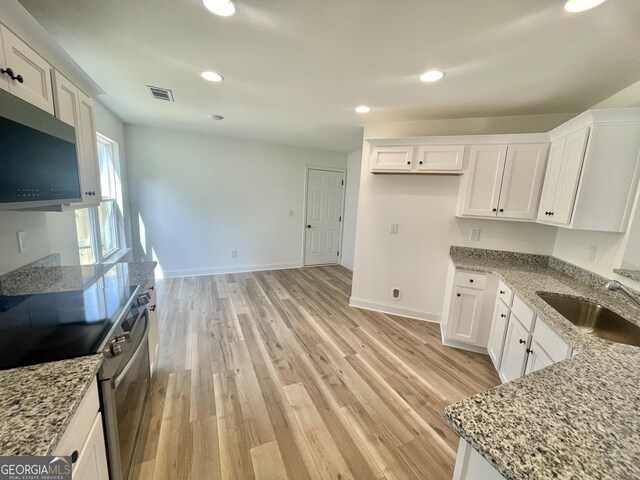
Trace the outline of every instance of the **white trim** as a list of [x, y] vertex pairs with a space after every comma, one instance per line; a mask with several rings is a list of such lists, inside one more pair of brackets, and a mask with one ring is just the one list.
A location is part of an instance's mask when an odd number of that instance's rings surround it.
[[401, 316], [414, 319], [435, 323], [440, 323], [440, 314], [433, 312], [427, 312], [420, 310], [406, 307], [402, 307], [355, 298], [351, 296], [349, 306], [359, 308], [375, 311], [388, 314]]
[[550, 143], [549, 133], [527, 133], [525, 134], [503, 134], [469, 135], [434, 136], [412, 137], [367, 138], [364, 140], [371, 146], [393, 146], [410, 145], [414, 146], [437, 145], [474, 145], [497, 144], [539, 143]]
[[481, 347], [466, 343], [448, 340], [443, 337], [442, 340], [442, 345], [458, 349], [469, 351], [486, 355], [488, 355], [488, 351], [487, 348]]
[[342, 197], [340, 229], [339, 237], [340, 239], [339, 250], [339, 254], [336, 262], [328, 265], [340, 265], [342, 260], [343, 248], [344, 215], [346, 194], [347, 168], [318, 166], [312, 165], [306, 165], [305, 169], [304, 190], [303, 221], [302, 230], [303, 228], [302, 241], [302, 256], [301, 260], [302, 266], [308, 266], [310, 267], [318, 265], [306, 265], [306, 258], [307, 213], [308, 193], [308, 188], [309, 170], [317, 170], [342, 173]]
[[173, 270], [163, 270], [164, 278], [172, 278], [196, 276], [204, 276], [221, 274], [249, 272], [286, 269], [301, 268], [303, 264], [297, 263], [264, 264], [249, 265], [206, 268], [200, 268]]

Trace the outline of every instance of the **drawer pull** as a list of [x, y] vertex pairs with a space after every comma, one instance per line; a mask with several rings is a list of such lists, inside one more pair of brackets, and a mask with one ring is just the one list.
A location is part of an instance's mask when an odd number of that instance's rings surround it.
[[521, 344], [525, 344], [526, 342], [525, 340], [521, 339], [519, 339], [519, 343]]
[[505, 291], [501, 290], [498, 292], [502, 295], [506, 293]]
[[526, 352], [529, 354], [533, 353], [533, 350], [531, 349], [526, 349]]
[[505, 317], [508, 315], [504, 314], [499, 315], [503, 318], [507, 318]]
[[79, 455], [79, 454], [78, 450], [75, 450], [71, 455], [71, 459], [74, 464], [77, 462]]
[[154, 305], [150, 307], [149, 310], [153, 312], [155, 312], [157, 307], [158, 306]]
[[475, 281], [472, 279], [470, 279], [469, 282], [472, 283]]
[[461, 294], [459, 293], [455, 294], [458, 296], [456, 297], [461, 297]]

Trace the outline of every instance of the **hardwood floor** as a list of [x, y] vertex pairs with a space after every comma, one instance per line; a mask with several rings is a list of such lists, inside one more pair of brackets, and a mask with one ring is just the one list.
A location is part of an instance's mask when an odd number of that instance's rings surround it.
[[160, 328], [160, 357], [153, 387], [151, 422], [138, 475], [139, 480], [212, 479], [432, 479], [451, 479], [458, 438], [441, 420], [444, 406], [500, 383], [488, 357], [441, 346], [439, 325], [348, 307], [352, 273], [336, 266], [163, 280], [159, 290]]

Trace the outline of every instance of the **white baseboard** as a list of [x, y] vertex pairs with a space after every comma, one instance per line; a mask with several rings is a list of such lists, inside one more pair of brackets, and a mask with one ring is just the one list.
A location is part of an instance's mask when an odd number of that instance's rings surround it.
[[388, 314], [396, 315], [414, 319], [436, 323], [440, 323], [440, 313], [427, 312], [415, 309], [370, 301], [351, 297], [349, 305], [353, 307], [361, 308]]
[[459, 342], [443, 339], [442, 344], [449, 347], [465, 350], [486, 355], [488, 355], [488, 352], [486, 348], [480, 347], [462, 342]]
[[340, 265], [346, 268], [352, 272], [353, 272], [353, 266], [352, 264], [342, 263]]
[[196, 276], [203, 276], [220, 274], [248, 272], [274, 270], [300, 268], [303, 266], [300, 262], [294, 263], [266, 264], [234, 266], [207, 268], [186, 269], [178, 270], [164, 270], [164, 278], [172, 278]]

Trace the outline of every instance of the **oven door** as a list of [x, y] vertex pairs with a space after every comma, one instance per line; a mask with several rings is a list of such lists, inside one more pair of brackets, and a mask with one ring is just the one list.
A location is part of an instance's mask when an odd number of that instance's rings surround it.
[[142, 448], [148, 425], [149, 417], [148, 407], [151, 388], [148, 339], [149, 325], [148, 310], [145, 310], [135, 325], [143, 326], [143, 332], [141, 336], [136, 335], [135, 349], [121, 369], [110, 379], [103, 382], [103, 392], [110, 474], [111, 480], [127, 480], [131, 478], [137, 457]]

